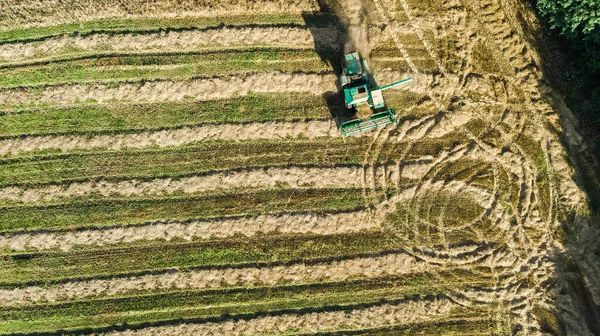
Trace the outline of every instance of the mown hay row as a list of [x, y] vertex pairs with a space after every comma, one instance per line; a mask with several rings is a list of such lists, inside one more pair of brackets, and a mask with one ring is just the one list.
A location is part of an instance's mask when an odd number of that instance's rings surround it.
[[149, 2], [141, 0], [113, 1], [102, 1], [88, 0], [84, 1], [72, 0], [55, 1], [51, 5], [43, 0], [30, 0], [26, 1], [12, 0], [3, 1], [0, 17], [0, 29], [9, 29], [45, 26], [117, 18], [158, 18], [181, 17], [208, 17], [224, 15], [277, 14], [314, 12], [320, 10], [317, 1], [311, 0], [270, 0], [257, 2], [245, 0], [223, 1], [213, 0], [200, 3], [192, 0], [175, 0], [155, 2]]
[[259, 268], [234, 268], [197, 270], [185, 272], [172, 272], [118, 279], [71, 282], [50, 287], [39, 287], [35, 286], [8, 290], [0, 290], [0, 301], [4, 306], [41, 302], [52, 302], [77, 299], [82, 299], [99, 296], [113, 296], [141, 290], [147, 291], [171, 289], [201, 289], [237, 286], [274, 286], [280, 284], [296, 284], [309, 283], [317, 281], [345, 281], [351, 279], [364, 277], [371, 278], [386, 276], [393, 276], [430, 270], [432, 266], [421, 262], [409, 255], [399, 253], [375, 257], [369, 257], [343, 260], [320, 264], [311, 265], [299, 264]]
[[299, 333], [306, 333], [329, 332], [340, 330], [365, 329], [396, 325], [405, 325], [428, 321], [434, 318], [439, 319], [449, 314], [455, 306], [449, 299], [434, 299], [403, 302], [396, 304], [387, 304], [366, 308], [359, 308], [348, 311], [330, 311], [307, 313], [291, 313], [274, 316], [259, 317], [247, 320], [236, 320], [198, 324], [185, 323], [180, 325], [150, 327], [134, 330], [117, 331], [94, 335], [116, 336], [174, 335], [222, 335], [227, 334], [240, 335], [279, 334], [288, 332]]
[[137, 52], [142, 51], [163, 52], [167, 51], [176, 52], [183, 52], [203, 49], [209, 47], [228, 47], [261, 46], [303, 48], [316, 46], [320, 48], [326, 47], [337, 48], [340, 33], [334, 25], [330, 27], [311, 27], [310, 29], [289, 27], [221, 27], [213, 29], [199, 30], [172, 31], [159, 33], [137, 34], [107, 34], [103, 33], [84, 36], [71, 36], [65, 35], [52, 37], [42, 41], [28, 42], [6, 43], [0, 45], [0, 59], [12, 62], [63, 54], [87, 54], [97, 52]]
[[288, 93], [309, 92], [313, 95], [335, 90], [335, 76], [331, 74], [287, 74], [274, 72], [236, 76], [226, 76], [214, 78], [200, 78], [182, 81], [162, 80], [157, 81], [110, 84], [96, 83], [49, 86], [41, 88], [31, 88], [9, 89], [0, 91], [0, 104], [5, 106], [29, 104], [50, 104], [63, 105], [89, 101], [98, 102], [118, 101], [143, 102], [179, 101], [186, 99], [203, 100], [210, 100], [228, 98], [256, 93]]
[[16, 139], [10, 139], [0, 140], [0, 156], [9, 154], [16, 155], [28, 152], [47, 150], [59, 150], [63, 152], [70, 152], [76, 150], [86, 150], [99, 148], [117, 150], [128, 148], [169, 147], [186, 145], [208, 140], [230, 140], [239, 141], [261, 139], [273, 139], [296, 138], [300, 136], [310, 139], [339, 136], [339, 132], [332, 121], [313, 121], [304, 122], [275, 122], [240, 124], [232, 124], [210, 125], [183, 128], [174, 130], [165, 130], [154, 132], [145, 132], [134, 134], [119, 134], [112, 136], [107, 135], [87, 136], [74, 135], [56, 136], [33, 136]]
[[220, 190], [239, 188], [300, 188], [304, 187], [317, 188], [360, 188], [361, 167], [309, 168], [292, 167], [290, 168], [272, 168], [235, 172], [226, 172], [202, 176], [185, 177], [178, 179], [157, 179], [150, 181], [143, 181], [131, 180], [119, 182], [102, 181], [94, 182], [76, 182], [65, 186], [57, 185], [26, 189], [18, 187], [8, 187], [0, 190], [0, 201], [7, 200], [26, 203], [47, 202], [63, 198], [89, 196], [93, 195], [107, 197], [122, 197], [164, 195], [168, 195], [176, 193], [191, 194]]
[[358, 232], [364, 230], [370, 230], [379, 228], [381, 224], [371, 220], [365, 210], [356, 212], [321, 214], [314, 213], [286, 214], [275, 215], [267, 214], [254, 217], [228, 218], [209, 220], [175, 221], [157, 222], [146, 225], [111, 228], [102, 230], [94, 229], [90, 230], [70, 231], [62, 233], [28, 233], [0, 235], [0, 247], [18, 251], [33, 249], [43, 250], [48, 249], [57, 249], [68, 251], [77, 246], [103, 246], [116, 244], [129, 243], [142, 240], [162, 240], [183, 239], [187, 240], [198, 239], [221, 239], [238, 235], [253, 236], [261, 233], [298, 234], [332, 235], [350, 232]]

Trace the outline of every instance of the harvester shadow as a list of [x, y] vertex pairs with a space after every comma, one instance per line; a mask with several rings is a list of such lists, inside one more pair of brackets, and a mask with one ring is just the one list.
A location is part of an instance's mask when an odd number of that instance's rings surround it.
[[[336, 75], [342, 73], [342, 60], [345, 44], [348, 39], [347, 27], [343, 24], [341, 19], [336, 12], [326, 0], [318, 0], [319, 11], [315, 13], [303, 13], [302, 16], [306, 26], [313, 38], [314, 42], [314, 47], [322, 62], [326, 63]], [[328, 91], [323, 93], [322, 97], [326, 104], [332, 119], [338, 128], [342, 122], [351, 119], [354, 114], [353, 110], [346, 108], [345, 103], [340, 93], [342, 89], [339, 82], [336, 79], [336, 85], [337, 91]]]

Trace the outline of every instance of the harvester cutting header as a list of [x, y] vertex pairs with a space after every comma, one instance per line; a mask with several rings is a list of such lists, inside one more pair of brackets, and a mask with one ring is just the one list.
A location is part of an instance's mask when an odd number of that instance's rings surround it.
[[379, 87], [376, 86], [371, 78], [366, 60], [362, 60], [357, 52], [346, 54], [343, 60], [343, 70], [339, 80], [343, 91], [346, 107], [354, 110], [361, 105], [367, 104], [370, 108], [371, 112], [371, 117], [365, 120], [353, 119], [340, 123], [340, 129], [343, 136], [398, 122], [394, 108], [387, 108], [383, 97], [382, 91], [410, 82], [413, 78], [408, 78], [394, 83]]

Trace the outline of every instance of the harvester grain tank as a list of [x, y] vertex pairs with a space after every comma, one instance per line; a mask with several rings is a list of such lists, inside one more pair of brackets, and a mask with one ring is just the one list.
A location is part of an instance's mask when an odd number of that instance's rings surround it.
[[344, 55], [343, 64], [343, 70], [339, 80], [343, 91], [346, 107], [355, 110], [359, 105], [367, 104], [371, 110], [371, 114], [370, 118], [365, 120], [357, 119], [348, 120], [340, 124], [340, 129], [343, 136], [390, 124], [397, 122], [395, 111], [393, 108], [387, 109], [383, 96], [382, 91], [410, 82], [413, 78], [408, 78], [394, 83], [379, 87], [375, 86], [369, 72], [367, 61], [360, 58], [359, 53], [355, 52]]

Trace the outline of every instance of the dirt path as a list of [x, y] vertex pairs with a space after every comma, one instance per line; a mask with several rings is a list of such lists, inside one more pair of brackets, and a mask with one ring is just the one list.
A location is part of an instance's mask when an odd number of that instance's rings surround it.
[[68, 0], [58, 1], [50, 5], [45, 0], [31, 0], [27, 1], [11, 0], [5, 0], [2, 6], [3, 10], [0, 16], [0, 28], [5, 30], [21, 28], [37, 27], [116, 18], [127, 18], [131, 19], [140, 18], [207, 17], [241, 15], [272, 14], [300, 14], [306, 12], [319, 11], [317, 0], [269, 0], [257, 2], [245, 0], [223, 1], [216, 0], [206, 1], [200, 6], [194, 0], [171, 0], [149, 3], [143, 0], [134, 0], [120, 1], [118, 5], [111, 1], [77, 0]]
[[167, 195], [175, 193], [194, 194], [212, 191], [239, 188], [334, 188], [345, 188], [360, 187], [360, 167], [310, 168], [290, 167], [292, 168], [271, 168], [234, 172], [227, 172], [201, 176], [186, 177], [179, 179], [157, 179], [150, 181], [129, 180], [120, 182], [99, 181], [89, 182], [77, 182], [62, 186], [58, 185], [27, 189], [18, 187], [11, 187], [0, 189], [0, 201], [5, 200], [28, 203], [48, 202], [71, 197], [97, 196], [108, 197], [121, 197]]
[[47, 57], [53, 55], [59, 55], [120, 52], [180, 52], [205, 50], [209, 48], [259, 46], [301, 48], [315, 47], [315, 41], [322, 47], [329, 47], [334, 48], [338, 46], [339, 32], [335, 26], [327, 27], [296, 28], [286, 27], [220, 27], [216, 29], [179, 31], [172, 31], [165, 33], [135, 34], [105, 34], [101, 33], [83, 36], [75, 36], [63, 35], [50, 38], [39, 42], [13, 43], [0, 44], [0, 58], [6, 62], [15, 62]]
[[417, 261], [414, 257], [404, 254], [390, 254], [384, 256], [376, 257], [351, 259], [313, 265], [297, 264], [289, 266], [281, 266], [258, 268], [232, 268], [201, 270], [184, 272], [178, 271], [159, 274], [107, 280], [95, 280], [70, 282], [49, 287], [30, 287], [8, 290], [0, 290], [0, 305], [5, 306], [43, 302], [53, 302], [88, 298], [102, 296], [117, 296], [142, 290], [149, 291], [155, 290], [186, 289], [190, 290], [239, 286], [243, 287], [254, 286], [274, 286], [280, 284], [297, 284], [326, 281], [343, 281], [359, 278], [372, 278], [386, 276], [399, 275], [433, 270], [430, 265]]
[[177, 221], [155, 222], [144, 225], [129, 226], [104, 229], [90, 229], [78, 231], [35, 233], [6, 234], [0, 235], [0, 247], [16, 251], [58, 249], [66, 252], [77, 246], [103, 246], [133, 242], [143, 240], [162, 240], [169, 241], [173, 239], [223, 239], [237, 235], [252, 236], [261, 233], [304, 234], [330, 235], [367, 230], [375, 230], [380, 228], [380, 224], [369, 220], [368, 214], [364, 211], [344, 213], [324, 214], [311, 213], [307, 214], [285, 214], [275, 215], [267, 214], [254, 217], [230, 218], [224, 218], [202, 221]]
[[209, 125], [183, 128], [174, 130], [167, 130], [129, 134], [85, 136], [78, 135], [54, 136], [33, 136], [0, 140], [0, 156], [9, 154], [18, 155], [33, 151], [50, 150], [59, 150], [63, 152], [69, 152], [77, 150], [106, 149], [116, 150], [128, 148], [144, 148], [156, 146], [161, 147], [181, 146], [203, 141], [218, 140], [240, 141], [257, 139], [278, 140], [289, 138], [296, 138], [301, 136], [309, 139], [339, 136], [339, 132], [332, 121], [318, 121], [314, 120], [306, 122], [266, 122], [262, 123]]

